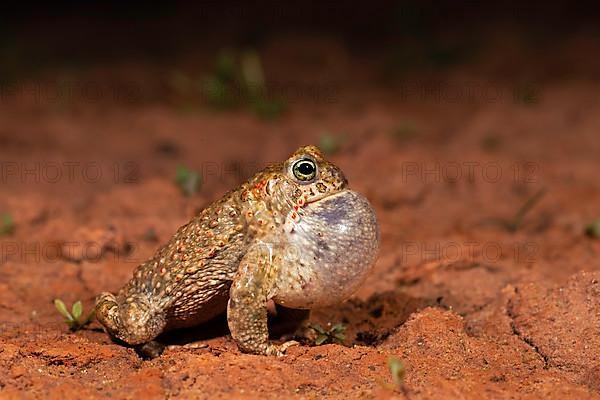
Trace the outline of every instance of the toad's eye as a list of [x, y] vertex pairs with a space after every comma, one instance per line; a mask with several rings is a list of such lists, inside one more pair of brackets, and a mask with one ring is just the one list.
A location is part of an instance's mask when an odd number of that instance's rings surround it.
[[298, 180], [303, 181], [309, 181], [313, 179], [316, 175], [316, 166], [313, 160], [307, 159], [302, 159], [295, 162], [293, 166], [293, 171], [294, 175]]

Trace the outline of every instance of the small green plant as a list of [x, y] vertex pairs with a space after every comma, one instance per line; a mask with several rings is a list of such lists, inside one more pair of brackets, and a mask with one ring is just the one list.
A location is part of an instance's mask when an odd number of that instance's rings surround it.
[[255, 114], [260, 118], [266, 120], [273, 120], [278, 118], [284, 112], [285, 108], [285, 104], [277, 99], [270, 99], [264, 100], [260, 99], [252, 103], [252, 108]]
[[236, 65], [236, 54], [235, 50], [226, 47], [221, 49], [218, 53], [215, 60], [214, 67], [214, 72], [216, 77], [221, 80], [226, 81], [231, 81], [236, 79], [236, 74], [238, 73]]
[[224, 109], [232, 109], [239, 105], [240, 96], [234, 94], [239, 90], [240, 72], [237, 63], [237, 56], [234, 50], [227, 48], [222, 48], [216, 56], [212, 73], [199, 81], [198, 89], [200, 90], [203, 100], [205, 100], [211, 105], [217, 108]]
[[404, 379], [406, 370], [404, 365], [401, 360], [395, 357], [391, 356], [388, 359], [388, 366], [393, 382], [398, 386], [402, 386]]
[[184, 73], [180, 71], [174, 71], [169, 78], [169, 84], [174, 91], [179, 95], [186, 96], [190, 94], [192, 90], [193, 85], [193, 81], [189, 76]]
[[211, 106], [221, 109], [233, 109], [239, 105], [239, 96], [231, 93], [235, 93], [234, 89], [228, 90], [229, 86], [234, 84], [227, 80], [221, 79], [216, 74], [205, 78], [200, 84], [200, 89], [203, 97]]
[[5, 213], [1, 215], [0, 232], [0, 236], [9, 235], [13, 234], [15, 229], [14, 221], [10, 213]]
[[241, 52], [230, 49], [223, 49], [217, 55], [212, 73], [199, 82], [203, 99], [213, 106], [223, 109], [231, 109], [244, 106], [253, 111], [259, 118], [267, 120], [278, 118], [285, 110], [285, 103], [278, 98], [266, 87], [264, 73], [260, 56], [256, 50], [250, 49]]
[[588, 237], [593, 238], [600, 238], [600, 217], [590, 224], [585, 227], [585, 233]]
[[259, 54], [254, 50], [250, 49], [245, 51], [241, 54], [241, 58], [240, 62], [241, 66], [241, 71], [244, 81], [248, 84], [252, 84], [263, 85], [265, 80], [261, 61]]
[[157, 242], [159, 239], [155, 229], [152, 227], [151, 227], [147, 229], [143, 237], [145, 241], [152, 242]]
[[199, 173], [188, 168], [182, 165], [177, 166], [175, 181], [182, 191], [187, 197], [191, 196], [198, 191], [201, 183], [201, 177]]
[[331, 155], [339, 151], [341, 145], [342, 139], [339, 137], [329, 133], [325, 132], [319, 138], [319, 148], [327, 155]]
[[318, 346], [320, 345], [337, 343], [338, 344], [343, 344], [345, 337], [345, 332], [346, 328], [342, 323], [333, 325], [330, 329], [325, 329], [318, 324], [312, 325], [309, 327], [314, 330], [317, 334], [314, 340], [314, 344]]
[[537, 95], [538, 88], [536, 84], [532, 82], [528, 82], [515, 88], [515, 101], [520, 104], [524, 104], [527, 105], [539, 103], [540, 99]]
[[196, 79], [187, 73], [179, 70], [175, 70], [169, 75], [166, 83], [176, 96], [173, 100], [177, 110], [183, 113], [190, 113], [194, 112], [198, 109], [199, 103], [196, 97], [197, 94]]
[[520, 228], [527, 213], [528, 213], [538, 204], [541, 199], [545, 194], [545, 189], [541, 189], [530, 197], [516, 213], [514, 217], [510, 220], [505, 222], [506, 228], [511, 232], [516, 232]]
[[501, 141], [499, 137], [491, 133], [490, 133], [482, 139], [481, 143], [481, 147], [486, 151], [489, 152], [493, 152], [497, 150], [500, 146], [501, 145]]
[[59, 313], [64, 317], [65, 322], [71, 331], [76, 331], [81, 329], [88, 325], [91, 321], [95, 313], [95, 310], [93, 310], [89, 313], [87, 317], [82, 319], [83, 307], [81, 301], [75, 302], [72, 306], [71, 311], [68, 310], [64, 302], [59, 299], [55, 299], [54, 304]]
[[405, 120], [400, 122], [400, 123], [391, 133], [392, 137], [399, 141], [407, 141], [413, 139], [418, 136], [418, 130], [415, 123], [411, 120]]
[[260, 56], [257, 51], [250, 49], [242, 53], [240, 59], [240, 67], [242, 79], [242, 85], [249, 87], [247, 88], [256, 87], [260, 88], [260, 95], [255, 98], [247, 99], [256, 115], [261, 118], [270, 120], [278, 118], [285, 109], [285, 104], [273, 96], [268, 95], [269, 91], [266, 90], [264, 73]]

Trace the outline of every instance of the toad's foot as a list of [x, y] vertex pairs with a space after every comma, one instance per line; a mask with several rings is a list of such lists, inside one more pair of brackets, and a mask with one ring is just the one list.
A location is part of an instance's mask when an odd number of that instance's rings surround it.
[[154, 340], [147, 343], [141, 345], [135, 346], [135, 350], [142, 358], [147, 359], [153, 359], [160, 356], [166, 349], [171, 350], [179, 350], [184, 349], [191, 350], [208, 348], [208, 344], [196, 342], [192, 343], [188, 343], [181, 345], [171, 344], [173, 345], [166, 345]]
[[300, 345], [300, 343], [294, 340], [290, 340], [290, 341], [285, 342], [282, 344], [276, 345], [278, 344], [269, 344], [267, 348], [266, 355], [271, 355], [278, 356], [280, 357], [284, 355], [288, 348]]
[[181, 345], [177, 344], [167, 345], [167, 349], [171, 350], [175, 350], [184, 349], [189, 350], [204, 349], [209, 347], [209, 345], [205, 343], [197, 342], [193, 342], [191, 343], [186, 343]]
[[140, 345], [149, 342], [157, 336], [163, 329], [165, 325], [165, 320], [163, 314], [153, 310], [148, 299], [140, 295], [127, 298], [125, 302], [120, 302], [118, 298], [111, 293], [105, 292], [98, 297], [96, 304], [96, 318], [106, 329], [111, 336], [120, 340], [130, 345]]

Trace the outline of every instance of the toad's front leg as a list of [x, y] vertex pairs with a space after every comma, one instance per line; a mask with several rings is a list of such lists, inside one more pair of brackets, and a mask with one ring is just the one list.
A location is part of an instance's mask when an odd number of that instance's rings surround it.
[[269, 245], [265, 244], [264, 246], [259, 246], [246, 254], [242, 260], [230, 290], [230, 296], [227, 313], [228, 324], [233, 338], [242, 352], [265, 355], [282, 355], [288, 347], [298, 344], [294, 340], [279, 345], [268, 342], [269, 335], [267, 323], [267, 301], [275, 295], [275, 282], [278, 271], [277, 260], [274, 256]]

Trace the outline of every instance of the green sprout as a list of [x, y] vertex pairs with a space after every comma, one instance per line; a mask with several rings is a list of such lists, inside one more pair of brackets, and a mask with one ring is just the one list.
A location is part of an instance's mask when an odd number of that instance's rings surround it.
[[501, 145], [501, 141], [499, 137], [491, 133], [490, 133], [482, 139], [481, 143], [481, 147], [486, 151], [489, 152], [493, 152], [497, 150]]
[[260, 56], [256, 50], [247, 50], [242, 53], [240, 63], [241, 74], [243, 78], [243, 84], [249, 87], [261, 87], [261, 95], [256, 99], [249, 99], [253, 110], [258, 117], [270, 120], [278, 118], [285, 109], [284, 103], [277, 99], [267, 95], [268, 91], [265, 87], [265, 82], [264, 73]]
[[[223, 49], [218, 53], [212, 73], [199, 82], [203, 97], [210, 105], [223, 109], [232, 109], [239, 106], [244, 105], [254, 112], [258, 117], [266, 120], [278, 118], [285, 109], [285, 103], [271, 94], [265, 84], [266, 80], [260, 56], [256, 50], [250, 49], [240, 52], [230, 49]], [[257, 93], [256, 97], [247, 93]]]
[[401, 360], [392, 356], [388, 358], [388, 366], [393, 382], [398, 386], [402, 386], [406, 372], [405, 367]]
[[157, 242], [158, 240], [158, 236], [156, 232], [155, 228], [151, 227], [147, 229], [143, 236], [144, 240], [150, 242]]
[[59, 299], [55, 299], [54, 304], [59, 313], [64, 317], [65, 322], [71, 331], [76, 331], [81, 329], [88, 325], [91, 321], [95, 313], [95, 309], [90, 312], [86, 318], [81, 319], [83, 312], [83, 307], [81, 301], [75, 302], [72, 306], [71, 311], [68, 310], [64, 302]]
[[399, 141], [407, 141], [415, 138], [418, 134], [418, 130], [415, 123], [411, 120], [403, 120], [391, 133], [392, 137]]
[[325, 329], [317, 324], [309, 326], [317, 333], [314, 343], [317, 346], [325, 344], [334, 344], [332, 343], [342, 344], [345, 339], [344, 333], [346, 328], [343, 324], [339, 323], [340, 324], [333, 325], [329, 330]]
[[216, 75], [209, 76], [202, 80], [200, 84], [200, 89], [207, 102], [214, 107], [222, 109], [231, 109], [238, 106], [239, 100], [235, 95], [228, 94], [228, 89], [230, 82], [220, 78]]
[[600, 217], [593, 222], [587, 226], [586, 225], [585, 232], [585, 233], [588, 237], [593, 238], [599, 238], [600, 236]]
[[5, 213], [1, 215], [0, 232], [0, 236], [13, 234], [15, 230], [15, 227], [14, 222], [12, 217], [10, 213]]
[[267, 120], [273, 120], [278, 118], [282, 114], [285, 109], [285, 104], [277, 99], [264, 99], [266, 100], [260, 99], [252, 102], [252, 108], [257, 116], [262, 119]]
[[177, 166], [175, 181], [185, 195], [189, 197], [196, 193], [200, 186], [201, 182], [201, 177], [199, 173], [188, 168], [182, 165]]
[[539, 103], [539, 98], [537, 95], [537, 88], [535, 84], [531, 83], [527, 83], [515, 89], [515, 99], [517, 103], [524, 104], [532, 104]]
[[240, 80], [239, 76], [240, 74], [236, 59], [236, 53], [231, 49], [226, 48], [220, 50], [216, 57], [212, 73], [199, 81], [198, 87], [204, 99], [211, 105], [217, 108], [226, 109], [230, 109], [239, 106], [239, 96], [230, 95], [230, 88], [238, 86]]
[[169, 84], [177, 94], [182, 95], [189, 95], [191, 91], [192, 87], [192, 80], [189, 76], [184, 73], [180, 71], [174, 71], [169, 78]]
[[527, 213], [536, 206], [544, 195], [545, 195], [546, 189], [541, 189], [530, 197], [516, 213], [514, 217], [510, 220], [505, 223], [508, 230], [512, 232], [516, 232], [520, 228]]
[[339, 151], [341, 145], [342, 139], [336, 136], [326, 132], [319, 137], [319, 148], [327, 155], [331, 155]]
[[224, 48], [219, 51], [216, 58], [214, 73], [217, 79], [225, 82], [232, 81], [236, 79], [237, 70], [236, 63], [236, 56], [235, 51], [229, 48]]
[[251, 84], [263, 85], [265, 80], [261, 61], [259, 54], [254, 50], [246, 50], [241, 56], [241, 61], [240, 61], [243, 78], [246, 83]]

